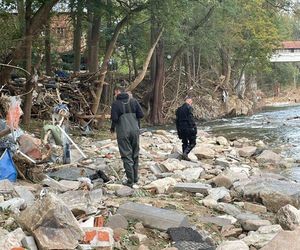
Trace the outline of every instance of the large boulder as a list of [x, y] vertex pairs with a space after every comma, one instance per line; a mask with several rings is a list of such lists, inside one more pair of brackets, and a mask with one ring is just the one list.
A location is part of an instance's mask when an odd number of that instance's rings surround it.
[[30, 207], [23, 211], [17, 219], [18, 222], [28, 231], [34, 236], [40, 249], [74, 249], [78, 246], [78, 241], [83, 239], [84, 234], [79, 224], [74, 216], [67, 206], [59, 199], [52, 194], [48, 194], [45, 198], [37, 201]]
[[282, 207], [288, 204], [290, 204], [298, 208], [300, 207], [300, 184], [288, 181], [271, 178], [254, 178], [247, 181], [243, 181], [239, 183], [235, 183], [235, 189], [239, 194], [248, 200], [252, 200], [258, 202], [262, 202], [266, 207], [269, 211], [276, 212]]
[[276, 164], [276, 165], [280, 163], [281, 159], [281, 156], [278, 154], [277, 154], [270, 150], [265, 150], [256, 158], [258, 162], [258, 163], [262, 164], [269, 163]]
[[288, 230], [293, 230], [300, 225], [300, 211], [291, 205], [289, 204], [279, 209], [276, 215], [276, 219], [283, 229]]
[[262, 248], [260, 249], [263, 250], [280, 250], [284, 249], [293, 250], [298, 250], [300, 245], [300, 238], [299, 236], [300, 232], [300, 228], [298, 228], [294, 231], [282, 231], [277, 234], [269, 243]]

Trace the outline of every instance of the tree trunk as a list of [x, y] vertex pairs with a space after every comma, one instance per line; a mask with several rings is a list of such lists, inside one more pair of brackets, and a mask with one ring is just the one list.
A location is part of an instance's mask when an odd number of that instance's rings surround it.
[[122, 29], [128, 21], [133, 14], [135, 12], [139, 12], [145, 9], [147, 5], [143, 5], [138, 7], [137, 7], [133, 10], [127, 15], [117, 24], [113, 35], [105, 54], [99, 73], [99, 81], [96, 82], [96, 95], [93, 102], [92, 110], [93, 114], [97, 114], [100, 103], [102, 92], [106, 74], [108, 69], [108, 63], [114, 50], [115, 45], [117, 41], [119, 35]]
[[89, 51], [88, 53], [90, 58], [89, 64], [88, 66], [89, 72], [97, 72], [98, 68], [99, 48], [100, 32], [100, 28], [101, 18], [98, 13], [94, 13], [92, 25], [92, 29], [91, 33], [90, 44], [88, 45]]
[[156, 52], [156, 75], [154, 84], [153, 89], [153, 101], [151, 113], [150, 118], [151, 123], [154, 125], [158, 125], [163, 123], [162, 109], [163, 105], [163, 86], [165, 78], [165, 74], [164, 55], [164, 44], [162, 40], [160, 40], [157, 47]]
[[74, 64], [73, 68], [74, 72], [78, 72], [80, 71], [81, 57], [81, 43], [82, 29], [83, 9], [83, 0], [78, 0], [77, 5], [77, 7], [75, 15], [73, 22], [74, 28], [73, 49], [74, 53]]
[[147, 71], [147, 69], [154, 51], [156, 46], [157, 45], [160, 38], [162, 34], [163, 30], [163, 28], [159, 33], [154, 43], [150, 49], [143, 65], [143, 69], [128, 88], [127, 90], [132, 91], [137, 87], [144, 78]]
[[45, 63], [46, 75], [50, 76], [52, 72], [51, 67], [51, 39], [50, 24], [50, 20], [48, 20], [45, 26]]

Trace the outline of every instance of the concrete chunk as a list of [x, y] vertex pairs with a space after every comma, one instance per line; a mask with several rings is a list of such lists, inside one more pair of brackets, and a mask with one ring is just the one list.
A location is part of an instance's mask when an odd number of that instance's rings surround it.
[[186, 216], [177, 212], [158, 208], [147, 205], [140, 204], [131, 202], [129, 202], [120, 206], [117, 213], [122, 215], [127, 218], [130, 218], [140, 220], [146, 226], [151, 228], [155, 228], [161, 230], [166, 230], [172, 227], [189, 226], [188, 220]]
[[174, 188], [174, 190], [179, 191], [183, 191], [195, 193], [201, 193], [205, 195], [206, 195], [208, 194], [208, 190], [212, 188], [211, 185], [207, 184], [199, 183], [177, 183]]

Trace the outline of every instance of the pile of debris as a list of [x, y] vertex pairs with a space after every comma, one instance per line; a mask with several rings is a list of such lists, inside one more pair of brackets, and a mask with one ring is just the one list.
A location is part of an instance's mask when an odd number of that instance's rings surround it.
[[[55, 74], [55, 77], [44, 76], [36, 77], [36, 87], [33, 93], [32, 117], [42, 119], [47, 119], [51, 118], [52, 112], [52, 107], [56, 106], [59, 103], [64, 103], [71, 107], [70, 112], [70, 116], [71, 120], [76, 122], [92, 118], [97, 119], [105, 119], [105, 114], [94, 116], [91, 111], [91, 107], [93, 103], [93, 96], [95, 96], [94, 82], [97, 81], [97, 76], [93, 73], [75, 73], [71, 75], [66, 73], [63, 74]], [[23, 96], [26, 82], [26, 78], [14, 76], [9, 86], [5, 86], [2, 88], [2, 92], [10, 96]]]
[[[37, 184], [19, 180], [15, 183], [5, 180], [0, 181], [0, 249], [139, 249], [167, 249], [171, 250], [204, 249], [232, 250], [239, 249], [286, 249], [286, 245], [294, 242], [297, 247], [300, 220], [299, 201], [300, 184], [288, 180], [281, 175], [263, 172], [260, 167], [292, 167], [296, 161], [284, 158], [270, 150], [262, 141], [253, 141], [243, 138], [231, 142], [223, 137], [214, 137], [203, 131], [198, 131], [197, 146], [189, 156], [193, 161], [179, 160], [181, 144], [174, 131], [157, 130], [152, 132], [144, 132], [141, 136], [139, 188], [135, 189], [121, 185], [124, 174], [116, 140], [97, 141], [86, 137], [76, 138], [76, 143], [80, 145], [87, 159], [65, 165], [54, 165], [43, 174]], [[281, 241], [285, 236], [289, 240]]]

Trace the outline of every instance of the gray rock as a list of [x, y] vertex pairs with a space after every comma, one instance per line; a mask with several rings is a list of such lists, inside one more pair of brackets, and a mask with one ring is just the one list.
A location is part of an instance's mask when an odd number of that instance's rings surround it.
[[199, 179], [200, 176], [203, 171], [203, 169], [201, 168], [189, 168], [184, 170], [183, 170], [182, 174], [183, 178], [187, 181], [191, 181]]
[[219, 187], [217, 188], [213, 188], [208, 190], [209, 195], [205, 198], [209, 199], [213, 199], [217, 201], [224, 199], [229, 200], [231, 199], [229, 190], [224, 187]]
[[158, 208], [146, 205], [130, 202], [129, 202], [120, 206], [117, 212], [122, 215], [126, 218], [136, 219], [142, 221], [143, 225], [151, 228], [155, 228], [161, 230], [167, 230], [167, 228], [184, 226], [188, 227], [189, 223], [187, 217], [184, 215], [170, 210]]
[[237, 215], [241, 214], [241, 213], [240, 209], [239, 209], [233, 205], [232, 204], [224, 203], [221, 202], [220, 204], [219, 202], [215, 208], [217, 210], [233, 216], [236, 217], [237, 217]]
[[111, 216], [108, 219], [107, 224], [106, 222], [105, 226], [113, 229], [119, 228], [126, 229], [127, 229], [128, 225], [127, 219], [123, 216], [119, 214], [116, 214]]
[[230, 167], [231, 163], [227, 160], [224, 158], [217, 158], [215, 161], [215, 165], [218, 165], [224, 167], [222, 168], [226, 168]]
[[300, 245], [300, 238], [299, 236], [300, 232], [300, 228], [298, 228], [294, 231], [282, 231], [277, 234], [271, 241], [262, 248], [260, 249], [263, 250], [279, 250], [283, 249], [294, 250], [298, 250]]
[[203, 223], [208, 223], [215, 224], [222, 227], [228, 225], [232, 224], [231, 221], [231, 220], [224, 218], [216, 217], [206, 216], [202, 216], [204, 217], [199, 217], [199, 221]]
[[[60, 168], [59, 170], [46, 174], [49, 176], [53, 178], [58, 179], [68, 180], [77, 181], [78, 178], [83, 177], [81, 173], [85, 173], [86, 176], [85, 177], [96, 173], [96, 170], [92, 170], [87, 168], [75, 167], [68, 167], [66, 168]], [[98, 165], [99, 167], [99, 164]]]
[[242, 228], [246, 231], [254, 231], [258, 230], [259, 227], [263, 226], [267, 226], [271, 225], [271, 222], [267, 220], [246, 220], [241, 223]]
[[63, 185], [57, 181], [48, 176], [46, 176], [46, 178], [42, 180], [42, 184], [47, 186], [51, 188], [53, 190], [59, 192], [65, 192], [69, 190], [72, 190], [68, 187]]
[[35, 198], [32, 192], [28, 190], [28, 188], [24, 186], [15, 186], [14, 188], [16, 192], [19, 196], [20, 198], [24, 199], [27, 205], [27, 206], [31, 206], [34, 203], [35, 199]]
[[279, 164], [281, 159], [281, 156], [277, 154], [270, 150], [265, 150], [256, 158], [258, 162], [258, 163], [262, 164], [269, 163], [275, 164]]
[[21, 247], [22, 245], [21, 240], [26, 236], [22, 229], [20, 228], [18, 228], [14, 230], [14, 231], [0, 235], [0, 249], [3, 250], [10, 250], [15, 247]]
[[218, 144], [223, 146], [227, 146], [229, 144], [226, 138], [222, 136], [220, 136], [216, 138], [217, 145]]
[[254, 246], [254, 247], [259, 249], [261, 248], [271, 241], [282, 229], [280, 225], [273, 225], [269, 226], [264, 226], [260, 227], [257, 231], [253, 232], [249, 232], [248, 236], [245, 237], [241, 240], [243, 241], [249, 246]]
[[116, 190], [116, 195], [120, 197], [125, 197], [130, 196], [134, 193], [134, 189], [131, 188], [127, 186], [124, 186], [120, 188], [121, 189]]
[[276, 215], [277, 222], [280, 224], [283, 229], [288, 230], [293, 230], [299, 226], [300, 224], [300, 211], [291, 205], [287, 205], [279, 209]]
[[23, 238], [22, 242], [21, 240], [23, 246], [28, 249], [31, 250], [38, 250], [37, 246], [36, 245], [34, 237], [30, 236], [25, 236], [27, 237]]
[[240, 223], [243, 223], [244, 221], [251, 220], [261, 220], [261, 219], [258, 215], [250, 213], [241, 213], [236, 216], [236, 217]]
[[78, 241], [82, 239], [84, 234], [80, 227], [78, 222], [71, 212], [63, 202], [52, 194], [48, 194], [44, 199], [36, 201], [32, 206], [23, 211], [17, 219], [20, 224], [35, 237], [35, 238], [40, 249], [74, 249], [78, 245]]
[[208, 190], [212, 188], [211, 185], [202, 183], [178, 183], [174, 186], [174, 190], [177, 191], [184, 191], [194, 193], [200, 193], [204, 195], [208, 195]]
[[217, 248], [216, 250], [249, 250], [249, 248], [246, 243], [240, 240], [235, 240], [233, 241], [225, 241], [220, 244]]
[[300, 184], [291, 182], [289, 181], [279, 180], [271, 178], [255, 178], [249, 181], [241, 182], [235, 186], [235, 190], [245, 197], [247, 200], [251, 200], [263, 203], [269, 211], [276, 212], [282, 207], [288, 204], [290, 204], [299, 209], [300, 203]]
[[257, 147], [252, 146], [248, 146], [246, 147], [240, 148], [238, 151], [238, 152], [241, 157], [246, 157], [244, 158], [250, 157], [255, 154], [255, 153], [257, 149]]
[[217, 176], [212, 179], [211, 178], [211, 182], [215, 184], [216, 186], [220, 187], [224, 187], [228, 189], [230, 189], [232, 185], [233, 184], [231, 179], [228, 177], [222, 174], [221, 174]]
[[252, 203], [248, 202], [244, 202], [244, 206], [245, 210], [255, 213], [266, 213], [267, 211], [266, 207], [262, 205]]
[[101, 202], [103, 197], [102, 190], [103, 189], [95, 189], [97, 190], [90, 191], [78, 190], [74, 190], [68, 191], [62, 194], [57, 195], [67, 206], [74, 214], [77, 214], [82, 212], [87, 214], [92, 213], [97, 211], [97, 207], [100, 202]]
[[215, 151], [212, 149], [204, 145], [203, 145], [196, 147], [193, 151], [193, 152], [197, 157], [199, 160], [204, 159], [213, 159], [215, 156]]

